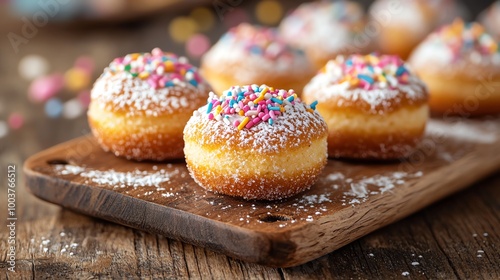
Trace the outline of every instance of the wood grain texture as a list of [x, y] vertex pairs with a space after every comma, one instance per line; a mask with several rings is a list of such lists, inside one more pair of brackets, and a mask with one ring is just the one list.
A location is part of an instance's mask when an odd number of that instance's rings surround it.
[[[362, 164], [361, 162], [329, 161], [322, 178], [311, 190], [294, 198], [277, 202], [245, 201], [206, 192], [192, 181], [183, 162], [171, 163], [141, 163], [124, 160], [102, 151], [90, 135], [62, 144], [33, 156], [25, 164], [28, 187], [32, 193], [43, 199], [82, 213], [153, 233], [158, 233], [181, 241], [208, 248], [242, 260], [277, 267], [286, 267], [300, 265], [333, 251], [371, 232], [406, 216], [466, 186], [499, 169], [500, 163], [498, 132], [490, 128], [498, 128], [498, 120], [479, 122], [460, 123], [461, 134], [456, 133], [458, 127], [437, 136], [429, 133], [421, 149], [407, 162]], [[139, 169], [145, 177], [162, 170], [162, 177], [169, 176], [169, 181], [134, 187], [126, 182], [105, 183], [92, 180], [113, 180], [125, 174], [115, 172], [134, 172]], [[486, 136], [472, 142], [467, 135], [480, 131]], [[444, 129], [443, 123], [436, 123], [433, 127]], [[97, 177], [83, 174], [99, 172]]]

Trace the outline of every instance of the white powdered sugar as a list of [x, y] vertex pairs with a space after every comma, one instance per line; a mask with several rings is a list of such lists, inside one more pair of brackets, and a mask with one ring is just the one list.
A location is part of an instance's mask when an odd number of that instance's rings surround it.
[[210, 88], [207, 84], [201, 83], [196, 87], [186, 82], [180, 81], [175, 86], [156, 89], [152, 88], [148, 81], [132, 77], [124, 72], [113, 74], [106, 68], [103, 74], [95, 83], [91, 93], [91, 97], [94, 103], [105, 108], [110, 111], [118, 110], [123, 110], [127, 112], [127, 116], [142, 115], [157, 115], [161, 113], [171, 113], [179, 109], [194, 110], [200, 106], [200, 100], [203, 101], [208, 95]]
[[232, 69], [224, 75], [230, 74], [232, 76], [237, 77], [240, 84], [251, 84], [262, 79], [263, 75], [269, 75], [291, 79], [290, 76], [300, 78], [304, 75], [313, 75], [314, 72], [304, 53], [290, 52], [290, 56], [280, 56], [271, 59], [261, 54], [252, 53], [245, 49], [241, 42], [230, 39], [224, 39], [224, 36], [220, 41], [215, 44], [206, 54], [203, 58], [203, 65], [209, 67], [211, 71], [215, 71], [213, 66], [220, 66], [227, 65], [224, 67]]
[[167, 171], [162, 169], [154, 172], [136, 170], [128, 172], [120, 172], [112, 169], [103, 171], [101, 170], [97, 170], [71, 165], [55, 165], [54, 170], [61, 175], [79, 175], [80, 177], [87, 178], [94, 183], [102, 185], [108, 185], [117, 188], [132, 187], [134, 188], [150, 186], [159, 188], [160, 184], [170, 181], [171, 177], [174, 176], [179, 175], [180, 172], [177, 168], [171, 171]]
[[338, 106], [342, 106], [344, 101], [355, 101], [360, 100], [370, 105], [371, 110], [374, 111], [378, 106], [382, 106], [388, 108], [393, 105], [399, 103], [403, 97], [409, 100], [423, 100], [427, 95], [425, 86], [420, 79], [410, 74], [408, 84], [398, 84], [396, 89], [391, 89], [387, 88], [383, 89], [375, 89], [367, 90], [360, 88], [349, 89], [349, 82], [337, 83], [340, 79], [342, 74], [336, 75], [327, 72], [325, 73], [320, 73], [312, 79], [308, 85], [304, 88], [304, 94], [309, 95], [320, 102], [331, 102], [331, 100], [335, 100]]
[[[322, 135], [326, 129], [326, 124], [318, 112], [308, 112], [305, 103], [297, 103], [290, 107], [284, 114], [279, 116], [273, 125], [263, 122], [249, 129], [239, 130], [235, 127], [222, 121], [213, 120], [209, 120], [206, 114], [206, 107], [202, 107], [191, 117], [186, 126], [184, 132], [185, 138], [192, 138], [197, 134], [197, 142], [201, 145], [221, 145], [220, 149], [225, 149], [229, 144], [233, 145], [236, 144], [239, 149], [250, 149], [257, 153], [277, 152], [283, 150], [284, 143], [290, 147], [298, 147], [308, 144], [303, 141], [312, 141], [313, 135]], [[306, 135], [312, 135], [309, 137], [303, 138]]]

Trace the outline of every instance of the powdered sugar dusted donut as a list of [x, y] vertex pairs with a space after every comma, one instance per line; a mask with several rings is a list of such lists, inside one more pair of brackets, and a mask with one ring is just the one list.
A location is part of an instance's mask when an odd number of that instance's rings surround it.
[[401, 58], [406, 59], [414, 48], [431, 32], [442, 25], [451, 23], [457, 17], [466, 17], [468, 14], [465, 8], [459, 1], [451, 0], [408, 0], [404, 1], [396, 0], [376, 0], [370, 8], [370, 13], [372, 20], [377, 21], [380, 25], [380, 32], [376, 38], [379, 50], [383, 53], [395, 55], [399, 55]]
[[88, 113], [88, 120], [93, 133], [105, 151], [112, 151], [115, 155], [137, 160], [160, 160], [182, 158], [183, 154], [182, 132], [185, 124], [194, 111], [205, 103], [211, 88], [200, 76], [197, 69], [188, 63], [185, 58], [180, 58], [171, 53], [164, 53], [158, 48], [149, 53], [136, 53], [127, 55], [114, 60], [95, 83], [91, 93], [91, 102]]
[[192, 176], [198, 184], [208, 190], [223, 194], [250, 199], [274, 200], [292, 196], [311, 187], [326, 164], [327, 152], [327, 127], [322, 117], [311, 107], [300, 101], [293, 90], [279, 90], [264, 86], [251, 86], [233, 87], [223, 93], [221, 97], [212, 95], [205, 106], [196, 111], [186, 125], [184, 132], [186, 162]]
[[306, 56], [303, 52], [288, 45], [279, 37], [275, 29], [254, 26], [244, 23], [227, 32], [203, 57], [201, 67], [202, 74], [210, 83], [218, 95], [233, 85], [250, 84], [269, 84], [279, 88], [302, 88], [315, 73]]
[[414, 149], [422, 137], [428, 117], [427, 91], [425, 86], [397, 56], [357, 55], [352, 55], [347, 57], [341, 56], [328, 62], [326, 66], [318, 73], [304, 89], [303, 98], [305, 102], [318, 100], [317, 109], [325, 119], [329, 128], [328, 145], [329, 156], [334, 157], [360, 158], [367, 159], [394, 159], [409, 155]]
[[415, 71], [428, 86], [430, 95], [430, 106], [433, 111], [447, 115], [459, 115], [463, 117], [500, 113], [500, 49], [497, 42], [488, 34], [479, 23], [465, 23], [458, 18], [454, 23], [442, 28], [428, 36], [426, 40], [421, 43], [412, 54], [409, 62]]
[[318, 69], [324, 66], [326, 62], [340, 54], [365, 53], [373, 51], [373, 36], [369, 36], [366, 27], [366, 17], [362, 7], [358, 4], [351, 1], [317, 1], [302, 4], [282, 21], [280, 25], [280, 32], [287, 42], [296, 47], [305, 50], [308, 55]]

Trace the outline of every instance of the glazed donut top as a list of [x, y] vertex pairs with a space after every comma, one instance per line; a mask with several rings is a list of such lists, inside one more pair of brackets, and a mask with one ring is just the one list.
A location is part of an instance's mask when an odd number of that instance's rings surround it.
[[203, 58], [202, 64], [221, 69], [221, 71], [228, 71], [232, 73], [236, 76], [244, 77], [250, 80], [254, 80], [254, 77], [263, 76], [262, 72], [277, 75], [301, 74], [305, 72], [313, 71], [304, 53], [300, 50], [292, 47], [284, 42], [279, 36], [275, 29], [255, 26], [245, 23], [243, 23], [238, 26], [231, 29], [207, 52]]
[[280, 25], [280, 31], [285, 40], [295, 46], [305, 49], [309, 46], [313, 46], [333, 53], [342, 52], [346, 48], [364, 48], [367, 41], [360, 38], [361, 34], [364, 30], [366, 19], [364, 11], [360, 5], [351, 1], [336, 1], [328, 2], [311, 2], [302, 4], [282, 21]]
[[357, 106], [362, 110], [374, 114], [393, 111], [403, 104], [419, 104], [427, 101], [427, 89], [421, 80], [413, 74], [407, 66], [398, 56], [369, 54], [365, 55], [337, 56], [336, 60], [330, 60], [326, 65], [310, 82], [304, 89], [304, 94], [311, 95], [319, 101], [335, 107]]
[[198, 143], [220, 149], [221, 147], [251, 149], [256, 152], [256, 157], [261, 153], [275, 153], [284, 149], [291, 149], [308, 144], [312, 141], [326, 135], [326, 124], [323, 119], [315, 109], [316, 101], [309, 106], [301, 101], [293, 90], [274, 89], [265, 85], [248, 85], [246, 86], [234, 86], [219, 97], [212, 93], [205, 106], [196, 111], [186, 126], [184, 133], [187, 139], [194, 138]]
[[496, 1], [485, 11], [480, 15], [481, 22], [485, 27], [488, 32], [498, 41], [500, 40], [500, 1]]
[[188, 63], [187, 59], [183, 57], [178, 57], [174, 54], [165, 52], [156, 47], [151, 53], [134, 53], [114, 59], [95, 83], [91, 93], [91, 100], [108, 110], [115, 112], [125, 112], [128, 116], [137, 115], [151, 115], [155, 116], [164, 113], [170, 113], [182, 110], [194, 110], [200, 106], [198, 99], [205, 100], [210, 90], [210, 86], [202, 79], [195, 67]]
[[429, 35], [426, 40], [420, 44], [411, 56], [410, 60], [410, 64], [419, 70], [425, 69], [425, 71], [432, 72], [438, 71], [440, 74], [453, 75], [459, 74], [463, 77], [494, 74], [499, 76], [500, 72], [500, 49], [497, 43], [490, 35], [485, 32], [483, 27], [479, 24], [474, 22], [470, 23], [464, 23], [461, 19], [457, 19], [451, 24], [443, 27], [437, 31]]

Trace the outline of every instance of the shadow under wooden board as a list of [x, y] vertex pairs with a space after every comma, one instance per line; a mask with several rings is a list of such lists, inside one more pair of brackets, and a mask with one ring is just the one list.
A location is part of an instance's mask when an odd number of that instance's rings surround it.
[[402, 218], [450, 194], [466, 187], [500, 168], [500, 119], [484, 120], [466, 120], [450, 123], [434, 120], [429, 123], [426, 135], [420, 149], [407, 160], [389, 163], [370, 163], [330, 160], [319, 180], [310, 190], [292, 198], [275, 202], [257, 201], [246, 201], [208, 192], [197, 185], [191, 178], [183, 161], [167, 163], [141, 162], [128, 161], [101, 150], [92, 136], [86, 136], [61, 144], [39, 153], [28, 159], [24, 166], [29, 190], [39, 198], [85, 214], [208, 248], [242, 260], [277, 267], [287, 267], [299, 265], [315, 259], [386, 225]]

